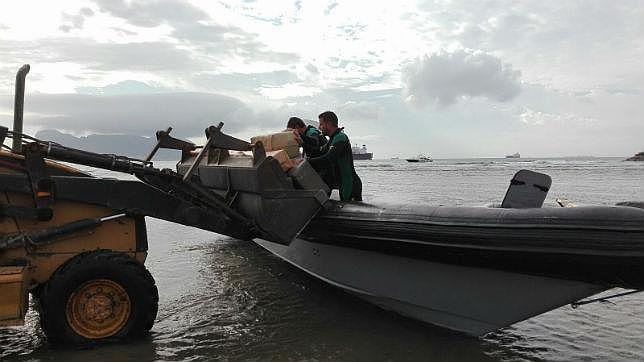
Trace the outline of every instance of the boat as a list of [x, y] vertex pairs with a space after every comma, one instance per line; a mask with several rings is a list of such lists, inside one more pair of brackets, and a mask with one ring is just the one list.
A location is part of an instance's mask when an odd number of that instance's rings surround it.
[[[315, 277], [383, 308], [411, 318], [475, 336], [480, 336], [616, 286], [639, 289], [644, 288], [644, 210], [621, 207], [522, 209], [471, 208], [461, 207], [415, 207], [390, 205], [350, 204], [331, 201], [328, 209], [312, 220], [309, 226], [289, 245], [258, 239], [256, 243], [287, 262]], [[549, 224], [551, 218], [557, 218], [557, 224]], [[593, 225], [600, 218], [604, 225]]]
[[433, 162], [433, 160], [431, 157], [423, 155], [424, 154], [420, 154], [414, 158], [409, 158], [405, 160], [408, 162], [415, 162], [413, 163], [420, 162]]
[[[501, 205], [497, 207], [469, 207], [419, 206], [336, 201], [328, 198], [328, 189], [306, 160], [295, 166], [282, 162], [260, 143], [252, 145], [227, 140], [220, 134], [198, 152], [184, 152], [176, 172], [198, 180], [212, 192], [222, 196], [240, 216], [230, 224], [250, 227], [252, 241], [277, 257], [312, 276], [383, 308], [417, 320], [474, 336], [480, 336], [526, 319], [583, 299], [614, 287], [644, 290], [644, 211], [637, 202], [624, 206], [541, 207], [552, 182], [549, 176], [525, 170], [519, 171], [512, 180]], [[227, 152], [231, 144], [238, 151], [251, 150], [253, 155], [245, 156]]]
[[641, 152], [637, 153], [633, 156], [625, 160], [628, 161], [644, 161], [644, 152]]
[[365, 144], [361, 146], [363, 147], [359, 147], [357, 144], [352, 147], [352, 151], [353, 159], [356, 160], [372, 160], [373, 156], [373, 153], [368, 152]]
[[519, 158], [521, 157], [519, 152], [510, 155], [506, 155], [505, 158]]

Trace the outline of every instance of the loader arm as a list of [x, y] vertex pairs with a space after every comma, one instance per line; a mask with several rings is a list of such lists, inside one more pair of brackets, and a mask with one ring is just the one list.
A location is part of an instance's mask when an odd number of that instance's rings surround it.
[[[173, 195], [150, 185], [137, 181], [71, 176], [50, 176], [54, 188], [55, 198], [61, 200], [80, 202], [106, 207], [133, 215], [149, 216], [185, 225], [199, 228], [242, 239], [253, 237], [249, 229], [229, 217], [221, 211], [215, 208], [208, 208]], [[16, 174], [0, 174], [0, 191], [29, 194], [32, 192], [26, 175]]]
[[[38, 220], [45, 221], [51, 218], [51, 206], [56, 199], [88, 203], [108, 207], [114, 211], [154, 217], [219, 233], [233, 237], [248, 240], [256, 237], [288, 244], [308, 223], [322, 207], [328, 198], [322, 187], [296, 187], [276, 159], [266, 155], [262, 143], [251, 144], [222, 133], [220, 125], [206, 128], [207, 144], [197, 152], [188, 142], [171, 139], [162, 131], [159, 145], [182, 150], [182, 159], [176, 170], [155, 168], [150, 161], [109, 154], [103, 154], [70, 148], [53, 142], [45, 142], [21, 133], [23, 140], [21, 158], [13, 161], [17, 170], [22, 168], [22, 176], [10, 175], [2, 176], [0, 190], [32, 194], [36, 210], [23, 210], [23, 214], [31, 212], [37, 215]], [[48, 159], [135, 175], [141, 182], [99, 178], [77, 171], [54, 174], [52, 168], [47, 165]], [[225, 164], [230, 160], [228, 150], [251, 151], [253, 155], [243, 167]], [[0, 132], [8, 138], [18, 137], [16, 133], [0, 126]], [[320, 179], [317, 174], [308, 176]]]

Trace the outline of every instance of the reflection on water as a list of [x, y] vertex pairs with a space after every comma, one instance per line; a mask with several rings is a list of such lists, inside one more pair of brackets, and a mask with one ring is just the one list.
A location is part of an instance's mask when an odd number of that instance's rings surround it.
[[[632, 295], [619, 300], [614, 304], [592, 304], [575, 309], [564, 307], [478, 339], [468, 337], [407, 319], [380, 309], [309, 277], [250, 243], [199, 230], [148, 218], [150, 253], [146, 264], [157, 281], [160, 297], [158, 318], [150, 336], [143, 341], [84, 350], [54, 349], [46, 343], [38, 326], [38, 315], [30, 310], [25, 326], [0, 329], [0, 360], [126, 361], [181, 360], [412, 360], [572, 360], [585, 359], [608, 360], [644, 360], [643, 334], [644, 296]], [[404, 161], [368, 161], [355, 163], [365, 185], [365, 199], [378, 201], [460, 205], [482, 205], [501, 201], [513, 173], [522, 168], [549, 173], [553, 178], [553, 187], [546, 203], [552, 204], [557, 196], [564, 196], [577, 203], [610, 204], [621, 200], [644, 200], [644, 163], [625, 163], [615, 159], [510, 161], [498, 160], [437, 160], [433, 163], [409, 164]]]

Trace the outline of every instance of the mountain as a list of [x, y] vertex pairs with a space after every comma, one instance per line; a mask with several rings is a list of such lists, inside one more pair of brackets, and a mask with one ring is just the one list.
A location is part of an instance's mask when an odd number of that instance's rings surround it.
[[[86, 136], [78, 137], [55, 130], [42, 130], [37, 132], [35, 137], [44, 141], [52, 141], [68, 147], [99, 153], [114, 154], [142, 159], [146, 157], [157, 142], [155, 138], [132, 135], [99, 135], [93, 134]], [[178, 160], [180, 156], [180, 151], [176, 150], [165, 150], [161, 149], [152, 160]]]

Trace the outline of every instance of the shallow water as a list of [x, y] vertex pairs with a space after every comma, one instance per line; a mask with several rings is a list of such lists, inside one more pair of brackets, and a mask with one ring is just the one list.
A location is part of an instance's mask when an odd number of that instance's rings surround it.
[[[644, 295], [635, 294], [616, 300], [614, 304], [591, 304], [576, 309], [566, 306], [478, 339], [468, 337], [407, 319], [380, 309], [311, 278], [267, 253], [256, 245], [196, 229], [148, 218], [150, 252], [146, 264], [156, 280], [160, 296], [159, 314], [150, 336], [143, 341], [84, 350], [56, 349], [47, 344], [38, 326], [38, 316], [31, 309], [25, 326], [0, 329], [0, 360], [132, 361], [175, 360], [432, 360], [450, 361], [483, 360], [644, 360]], [[613, 204], [620, 201], [644, 200], [644, 162], [624, 162], [620, 159], [590, 158], [586, 159], [495, 159], [437, 160], [433, 163], [411, 164], [401, 160], [356, 161], [357, 172], [363, 177], [365, 201], [378, 201], [443, 205], [482, 205], [501, 202], [513, 173], [524, 168], [552, 175], [553, 184], [546, 204], [554, 204], [556, 197], [563, 196], [578, 204]], [[159, 163], [163, 167], [172, 167], [172, 163]]]

